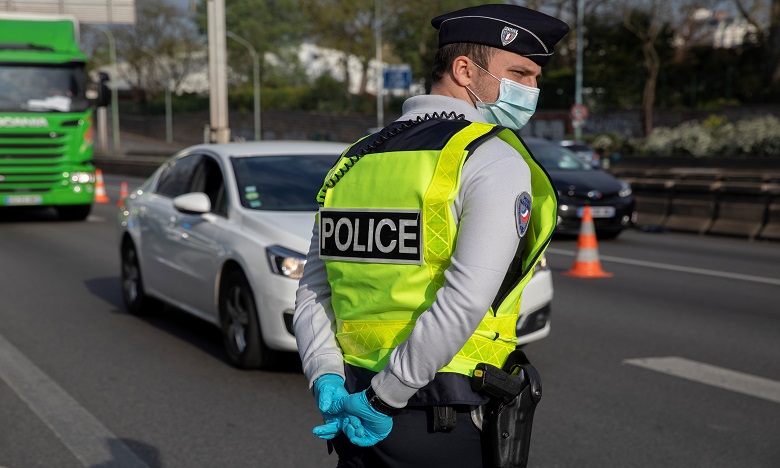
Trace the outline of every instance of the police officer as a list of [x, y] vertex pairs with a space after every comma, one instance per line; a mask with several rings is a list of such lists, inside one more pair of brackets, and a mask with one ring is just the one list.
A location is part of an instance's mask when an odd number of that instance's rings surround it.
[[340, 466], [491, 466], [481, 427], [485, 396], [470, 389], [469, 378], [478, 362], [486, 362], [500, 368], [516, 345], [515, 330], [523, 288], [553, 233], [557, 204], [552, 183], [514, 132], [525, 126], [535, 109], [538, 96], [537, 79], [553, 53], [553, 46], [569, 31], [565, 22], [521, 6], [500, 4], [465, 8], [431, 20], [439, 32], [439, 46], [433, 70], [432, 94], [407, 99], [402, 117], [388, 127], [353, 144], [330, 171], [317, 198], [321, 205], [297, 296], [294, 329], [303, 366], [325, 423], [313, 431], [337, 450]]

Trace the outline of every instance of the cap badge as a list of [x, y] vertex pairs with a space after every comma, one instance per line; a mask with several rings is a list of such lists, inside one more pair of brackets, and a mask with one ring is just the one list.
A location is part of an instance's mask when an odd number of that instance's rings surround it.
[[501, 33], [501, 39], [503, 46], [505, 46], [512, 42], [518, 35], [519, 31], [516, 29], [508, 27], [504, 27]]

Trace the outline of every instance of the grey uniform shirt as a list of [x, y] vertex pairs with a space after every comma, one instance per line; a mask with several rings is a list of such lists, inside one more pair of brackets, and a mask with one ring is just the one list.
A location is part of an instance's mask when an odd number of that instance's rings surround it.
[[[371, 386], [382, 400], [395, 407], [404, 407], [409, 398], [434, 378], [436, 372], [449, 363], [470, 337], [491, 305], [518, 246], [519, 238], [517, 225], [516, 200], [524, 191], [531, 195], [531, 178], [528, 166], [516, 150], [498, 138], [492, 138], [478, 147], [469, 157], [463, 167], [461, 187], [451, 208], [459, 228], [456, 246], [451, 258], [451, 264], [444, 273], [445, 281], [430, 309], [421, 314], [408, 338], [393, 351], [387, 365], [372, 379]], [[335, 338], [335, 322], [330, 300], [331, 294], [324, 263], [318, 256], [318, 227], [315, 223], [306, 265], [297, 291], [294, 329], [304, 373], [311, 383], [322, 375], [329, 373], [344, 376], [344, 364], [341, 351]], [[469, 122], [486, 122], [471, 104], [459, 99], [437, 95], [414, 96], [404, 103], [401, 122], [437, 112], [463, 114]]]

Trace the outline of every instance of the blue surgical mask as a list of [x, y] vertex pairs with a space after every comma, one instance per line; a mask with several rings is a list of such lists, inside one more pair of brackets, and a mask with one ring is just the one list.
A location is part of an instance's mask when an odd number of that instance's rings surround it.
[[488, 122], [504, 126], [516, 130], [523, 128], [534, 114], [539, 96], [539, 89], [527, 86], [505, 78], [500, 79], [475, 63], [475, 65], [500, 82], [500, 89], [499, 96], [495, 103], [485, 103], [472, 91], [467, 88], [478, 100], [476, 104], [477, 109]]

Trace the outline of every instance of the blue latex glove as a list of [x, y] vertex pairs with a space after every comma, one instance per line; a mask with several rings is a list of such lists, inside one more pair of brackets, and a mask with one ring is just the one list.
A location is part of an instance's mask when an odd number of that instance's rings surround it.
[[371, 407], [366, 396], [366, 391], [351, 394], [334, 402], [331, 409], [339, 412], [344, 411], [353, 416], [357, 416], [362, 424], [362, 427], [354, 426], [351, 418], [342, 422], [341, 428], [353, 444], [363, 447], [367, 447], [372, 446], [386, 438], [392, 429], [393, 423], [392, 417], [383, 414]]
[[[314, 428], [313, 433], [322, 439], [329, 440], [335, 437], [338, 433], [342, 425], [342, 419], [345, 419], [347, 415], [339, 415], [340, 411], [332, 411], [333, 403], [336, 401], [349, 395], [344, 386], [344, 379], [338, 375], [332, 374], [325, 374], [315, 380], [312, 387], [317, 404], [325, 422], [325, 424]], [[359, 424], [359, 420], [352, 423]]]

